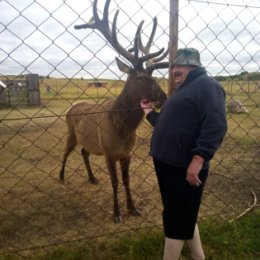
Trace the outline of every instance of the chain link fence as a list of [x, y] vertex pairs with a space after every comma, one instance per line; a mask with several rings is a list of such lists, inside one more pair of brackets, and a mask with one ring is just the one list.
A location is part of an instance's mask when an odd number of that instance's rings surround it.
[[[98, 103], [109, 97], [118, 96], [124, 85], [127, 76], [118, 70], [115, 59], [118, 55], [99, 32], [90, 29], [74, 30], [75, 25], [86, 23], [92, 17], [92, 1], [74, 0], [63, 1], [35, 0], [1, 0], [0, 5], [1, 10], [0, 25], [0, 82], [23, 79], [26, 74], [38, 74], [41, 105], [32, 106], [16, 103], [7, 108], [0, 109], [1, 154], [0, 163], [0, 254], [16, 254], [23, 255], [29, 250], [42, 248], [100, 237], [115, 236], [124, 232], [161, 226], [161, 203], [156, 178], [149, 153], [149, 142], [152, 130], [144, 119], [137, 131], [137, 138], [132, 154], [130, 169], [130, 185], [134, 202], [141, 213], [141, 217], [130, 216], [125, 206], [126, 202], [123, 185], [119, 180], [119, 201], [122, 217], [121, 223], [115, 224], [112, 217], [113, 201], [112, 189], [104, 158], [97, 156], [91, 156], [93, 171], [99, 182], [96, 186], [88, 183], [85, 167], [77, 147], [67, 161], [65, 183], [61, 184], [58, 176], [67, 135], [65, 117], [66, 111], [75, 101], [86, 100], [92, 103]], [[258, 0], [222, 1], [185, 0], [179, 2], [179, 24], [178, 39], [179, 47], [195, 47], [200, 51], [202, 62], [210, 74], [218, 79], [226, 91], [227, 113], [229, 129], [223, 145], [212, 162], [209, 176], [200, 213], [200, 219], [213, 218], [231, 221], [239, 217], [258, 204], [259, 190], [259, 155], [260, 47], [260, 6]], [[120, 10], [117, 23], [117, 31], [119, 42], [127, 49], [133, 46], [134, 35], [141, 20], [145, 21], [142, 30], [143, 42], [147, 41], [151, 33], [154, 16], [159, 20], [152, 48], [156, 51], [168, 45], [169, 38], [177, 36], [169, 34], [169, 1], [145, 0], [137, 1], [117, 0], [110, 3], [109, 18], [111, 22], [117, 9]], [[168, 70], [155, 70], [154, 75], [163, 89], [168, 92]], [[99, 0], [97, 13], [102, 14], [105, 1]], [[6, 91], [2, 83], [0, 95]]]

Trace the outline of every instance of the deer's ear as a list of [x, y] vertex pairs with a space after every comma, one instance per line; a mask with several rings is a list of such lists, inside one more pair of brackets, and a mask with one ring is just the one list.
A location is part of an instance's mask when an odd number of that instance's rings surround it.
[[116, 58], [117, 65], [120, 71], [125, 73], [129, 74], [130, 70], [131, 72], [131, 67], [121, 61], [120, 59]]

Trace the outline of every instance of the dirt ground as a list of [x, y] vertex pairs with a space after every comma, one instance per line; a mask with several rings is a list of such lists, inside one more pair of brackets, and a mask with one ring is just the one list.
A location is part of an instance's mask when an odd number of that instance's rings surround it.
[[[139, 132], [130, 167], [130, 179], [132, 194], [136, 206], [142, 214], [139, 218], [129, 215], [126, 208], [124, 189], [120, 177], [119, 196], [122, 221], [118, 224], [114, 224], [112, 213], [113, 205], [112, 188], [103, 157], [91, 156], [93, 171], [99, 180], [99, 184], [93, 185], [88, 182], [86, 172], [78, 149], [69, 156], [65, 174], [65, 183], [61, 184], [58, 180], [58, 174], [61, 162], [66, 134], [66, 128], [63, 120], [56, 120], [51, 123], [35, 122], [25, 126], [6, 125], [0, 129], [1, 137], [0, 198], [0, 254], [53, 245], [74, 241], [113, 235], [137, 229], [161, 226], [161, 201], [151, 159], [148, 154], [151, 129], [147, 130], [146, 124]], [[229, 220], [235, 218], [253, 204], [253, 194], [259, 197], [259, 173], [256, 148], [252, 147], [246, 151], [238, 147], [234, 148], [231, 143], [227, 140], [212, 163], [211, 171], [204, 194], [200, 215], [200, 219], [213, 218]], [[232, 155], [230, 151], [232, 146]]]

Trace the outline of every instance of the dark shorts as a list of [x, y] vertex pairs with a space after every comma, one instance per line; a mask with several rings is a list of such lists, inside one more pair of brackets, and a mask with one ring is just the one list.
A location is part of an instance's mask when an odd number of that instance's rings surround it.
[[186, 168], [182, 168], [171, 166], [162, 162], [158, 160], [154, 159], [154, 164], [158, 180], [161, 195], [163, 204], [163, 221], [165, 236], [173, 239], [188, 240], [193, 238], [194, 231], [196, 223], [201, 202], [202, 193], [203, 191], [208, 174], [208, 170], [202, 170], [199, 175], [199, 178], [203, 183], [198, 187], [190, 185], [186, 180]]

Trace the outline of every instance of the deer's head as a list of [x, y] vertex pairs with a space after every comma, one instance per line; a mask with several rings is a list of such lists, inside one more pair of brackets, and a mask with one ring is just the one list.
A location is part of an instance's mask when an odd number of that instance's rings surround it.
[[[157, 26], [157, 18], [153, 18], [153, 26], [151, 34], [146, 45], [143, 45], [141, 37], [141, 32], [144, 21], [141, 21], [136, 31], [133, 48], [127, 50], [118, 42], [116, 25], [119, 12], [119, 9], [115, 12], [111, 29], [109, 25], [108, 15], [109, 5], [112, 0], [107, 0], [104, 7], [102, 20], [98, 15], [97, 4], [98, 0], [94, 0], [93, 7], [93, 16], [89, 23], [75, 26], [75, 29], [83, 29], [90, 28], [99, 30], [106, 39], [117, 52], [132, 65], [129, 66], [116, 57], [116, 59], [118, 68], [123, 72], [128, 74], [128, 76], [125, 88], [130, 89], [131, 87], [131, 93], [135, 94], [140, 93], [139, 97], [148, 99], [152, 101], [160, 101], [157, 103], [161, 103], [166, 99], [166, 95], [162, 91], [160, 87], [152, 77], [152, 72], [156, 69], [169, 68], [169, 62], [161, 62], [168, 54], [168, 48], [165, 52], [163, 48], [156, 52], [150, 53], [150, 49], [153, 41]], [[142, 52], [143, 56], [140, 56], [140, 52]]]

